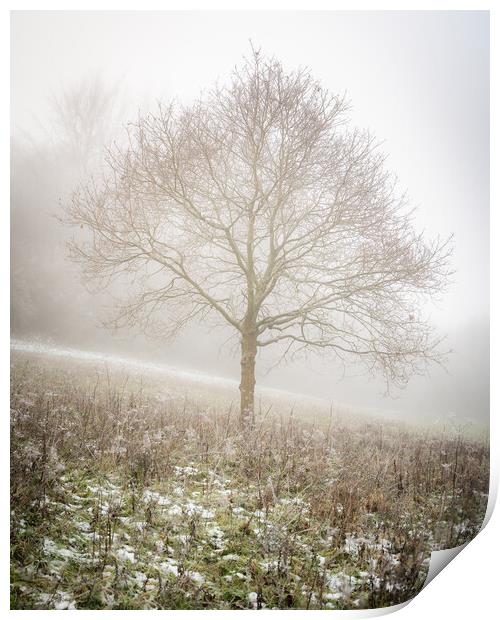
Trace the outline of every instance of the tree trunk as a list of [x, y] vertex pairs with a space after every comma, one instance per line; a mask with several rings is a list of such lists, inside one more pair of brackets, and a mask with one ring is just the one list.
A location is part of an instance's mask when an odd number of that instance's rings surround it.
[[255, 379], [255, 365], [257, 350], [257, 336], [255, 330], [251, 330], [244, 332], [241, 341], [241, 369], [240, 396], [240, 421], [242, 425], [254, 423], [254, 401]]

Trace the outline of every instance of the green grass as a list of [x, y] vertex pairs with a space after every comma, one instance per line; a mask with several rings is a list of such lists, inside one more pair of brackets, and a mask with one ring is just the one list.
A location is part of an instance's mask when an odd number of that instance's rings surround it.
[[312, 424], [289, 417], [269, 416], [258, 420], [254, 428], [240, 429], [234, 416], [223, 410], [209, 413], [196, 402], [166, 401], [119, 383], [117, 376], [92, 387], [90, 370], [77, 365], [60, 369], [41, 359], [33, 361], [15, 357], [12, 369], [11, 451], [11, 607], [18, 609], [80, 608], [85, 609], [236, 609], [259, 608], [346, 609], [388, 606], [407, 600], [417, 593], [425, 580], [431, 550], [462, 544], [473, 537], [481, 525], [487, 499], [489, 461], [486, 443], [449, 434], [431, 434], [380, 421], [330, 419]]

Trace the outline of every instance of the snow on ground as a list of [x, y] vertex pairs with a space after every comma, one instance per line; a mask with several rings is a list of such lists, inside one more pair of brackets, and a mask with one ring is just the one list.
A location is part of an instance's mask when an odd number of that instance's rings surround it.
[[[282, 559], [279, 548], [264, 541], [288, 533], [281, 532], [283, 503], [279, 503], [265, 514], [261, 511], [240, 506], [231, 514], [222, 509], [206, 510], [207, 503], [217, 506], [216, 496], [225, 491], [226, 480], [211, 470], [196, 470], [199, 480], [182, 478], [180, 466], [174, 474], [185, 484], [182, 500], [172, 497], [173, 485], [164, 484], [161, 492], [154, 488], [146, 488], [141, 495], [142, 500], [131, 513], [127, 485], [120, 486], [117, 479], [83, 480], [81, 471], [62, 477], [56, 493], [57, 499], [49, 499], [54, 521], [45, 525], [51, 533], [42, 540], [43, 559], [36, 574], [25, 566], [17, 568], [17, 579], [24, 597], [36, 607], [47, 609], [74, 609], [86, 605], [87, 598], [82, 594], [91, 576], [98, 584], [96, 594], [99, 607], [127, 606], [135, 597], [146, 609], [157, 608], [162, 583], [174, 588], [177, 582], [187, 597], [196, 596], [203, 591], [223, 597], [224, 584], [237, 584], [235, 592], [248, 591], [247, 595], [240, 594], [239, 605], [253, 609], [267, 606], [251, 588], [256, 569], [261, 579], [284, 577], [284, 570], [293, 583], [301, 582], [301, 575], [293, 573], [290, 562]], [[352, 562], [349, 569], [355, 576], [338, 567], [328, 566], [326, 558], [314, 551], [314, 541], [307, 537], [307, 528], [294, 536], [298, 563], [308, 570], [315, 564], [314, 570], [324, 581], [324, 587], [312, 598], [312, 605], [318, 606], [321, 595], [323, 608], [335, 608], [350, 599], [354, 591], [373, 587], [374, 574], [358, 570], [357, 550], [349, 549]], [[107, 516], [99, 499], [117, 492], [122, 496], [120, 504], [127, 515], [116, 518], [113, 527], [110, 548], [102, 546], [106, 536], [105, 524], [98, 522]], [[259, 524], [259, 533], [254, 536], [249, 529], [244, 536], [238, 519], [243, 515]], [[196, 503], [208, 475], [219, 481], [201, 503]], [[94, 514], [91, 536], [84, 536], [79, 525], [87, 514]], [[143, 521], [144, 512], [152, 501], [155, 505], [154, 518], [147, 523]], [[385, 545], [376, 547], [388, 559], [395, 559], [394, 551], [382, 549]], [[304, 597], [312, 596], [310, 586], [304, 581], [300, 588]], [[367, 538], [349, 538], [352, 547], [366, 542]], [[249, 488], [244, 499], [247, 503], [254, 499], [255, 489]], [[255, 565], [254, 555], [259, 546], [262, 560]], [[227, 547], [240, 547], [240, 552], [227, 552]], [[180, 509], [174, 512], [168, 507], [174, 504]], [[96, 519], [96, 506], [100, 506], [100, 516]], [[72, 497], [76, 503], [68, 503], [66, 497]], [[311, 508], [304, 504], [305, 515]], [[350, 605], [357, 606], [357, 601], [353, 598]], [[326, 542], [324, 552], [331, 552]], [[378, 578], [377, 589], [383, 586]], [[169, 545], [163, 541], [167, 534]]]
[[11, 339], [11, 350], [20, 352], [40, 354], [56, 357], [65, 357], [83, 361], [96, 362], [144, 372], [154, 372], [168, 375], [174, 378], [223, 387], [234, 387], [238, 384], [235, 380], [210, 375], [195, 371], [190, 371], [167, 365], [141, 361], [136, 359], [110, 354], [101, 353], [47, 344], [39, 342]]
[[[92, 362], [141, 373], [153, 373], [193, 384], [210, 386], [215, 388], [237, 390], [239, 382], [234, 379], [211, 375], [199, 371], [183, 369], [165, 364], [147, 362], [132, 358], [111, 354], [89, 351], [45, 343], [38, 341], [30, 341], [13, 338], [10, 345], [12, 351], [50, 356], [60, 358], [68, 358], [85, 362]], [[322, 407], [329, 408], [331, 403], [327, 400], [289, 391], [266, 387], [257, 389], [257, 393], [270, 397], [289, 401], [307, 403]]]

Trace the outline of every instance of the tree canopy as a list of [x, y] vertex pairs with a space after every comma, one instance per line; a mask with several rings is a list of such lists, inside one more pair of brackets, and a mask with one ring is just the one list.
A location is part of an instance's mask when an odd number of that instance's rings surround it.
[[256, 50], [224, 85], [216, 86], [188, 107], [171, 102], [129, 124], [127, 145], [109, 149], [103, 179], [93, 181], [76, 191], [67, 209], [67, 221], [88, 231], [87, 239], [71, 244], [71, 258], [82, 263], [86, 277], [107, 287], [115, 278], [128, 284], [128, 293], [110, 321], [116, 326], [137, 325], [158, 335], [173, 336], [191, 320], [222, 322], [235, 330], [242, 346], [242, 413], [252, 413], [256, 355], [259, 348], [281, 343], [280, 353], [283, 357], [304, 350], [328, 351], [344, 360], [361, 359], [371, 370], [382, 372], [390, 383], [403, 386], [411, 375], [439, 356], [431, 327], [422, 314], [422, 300], [442, 290], [448, 278], [449, 239], [429, 241], [415, 231], [406, 196], [398, 191], [395, 178], [385, 168], [385, 158], [370, 132], [349, 127], [347, 99], [329, 93], [305, 69], [287, 72], [275, 58], [267, 59]]

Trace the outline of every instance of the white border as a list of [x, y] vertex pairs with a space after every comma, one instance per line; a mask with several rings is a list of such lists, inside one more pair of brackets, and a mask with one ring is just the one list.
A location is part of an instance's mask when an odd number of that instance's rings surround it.
[[[498, 510], [493, 513], [490, 523], [441, 574], [412, 601], [399, 612], [399, 617], [409, 619], [423, 616], [469, 618], [473, 615], [480, 618], [492, 617], [491, 611], [496, 608], [498, 560], [497, 551], [500, 547], [500, 517]], [[144, 0], [140, 3], [128, 0], [72, 2], [17, 2], [10, 0], [7, 10], [239, 10], [492, 10], [492, 2], [410, 2], [404, 1], [379, 3], [364, 1], [339, 2], [324, 0], [258, 0], [248, 1]], [[10, 349], [9, 316], [9, 142], [6, 138], [1, 145], [2, 199], [0, 230], [4, 237], [0, 246], [2, 266], [0, 285], [4, 293], [0, 309], [2, 346], [0, 383], [5, 405], [2, 418], [3, 428], [1, 457], [3, 475], [4, 509], [1, 513], [2, 537], [1, 587], [0, 594], [3, 609], [8, 609], [9, 593], [9, 568], [8, 537], [9, 528], [8, 467], [9, 461], [8, 438], [8, 403], [9, 397], [8, 374]], [[497, 352], [495, 346], [498, 341], [498, 290], [493, 273], [499, 259], [494, 233], [498, 233], [498, 215], [492, 206], [490, 227], [491, 297], [491, 378], [498, 370]], [[498, 390], [492, 381], [491, 418], [491, 476], [489, 516], [492, 510], [498, 487], [499, 457], [499, 425], [495, 418], [498, 404]], [[491, 28], [491, 111], [498, 109], [499, 103], [494, 69], [499, 69], [495, 59], [499, 55], [495, 37], [498, 32], [498, 20], [496, 10], [490, 12]], [[9, 15], [6, 9], [1, 12], [2, 19], [0, 32], [1, 58], [0, 63], [5, 85], [9, 79], [10, 46], [9, 41]], [[496, 116], [491, 114], [491, 171], [497, 163], [498, 131]], [[2, 135], [8, 137], [9, 106], [8, 89], [2, 89], [2, 118], [5, 130]], [[363, 617], [380, 615], [381, 610], [335, 612], [331, 613]], [[490, 205], [497, 205], [498, 187], [496, 178], [492, 173]], [[204, 611], [205, 616], [239, 612]], [[26, 615], [30, 611], [15, 611], [10, 613]], [[289, 614], [285, 611], [259, 612]], [[50, 612], [40, 611], [41, 617]], [[93, 612], [80, 611], [75, 613], [85, 614]], [[170, 616], [181, 612], [169, 611]], [[196, 614], [201, 612], [194, 611], [183, 613]], [[110, 611], [100, 611], [104, 614], [114, 613]], [[148, 611], [138, 611], [139, 615]]]

